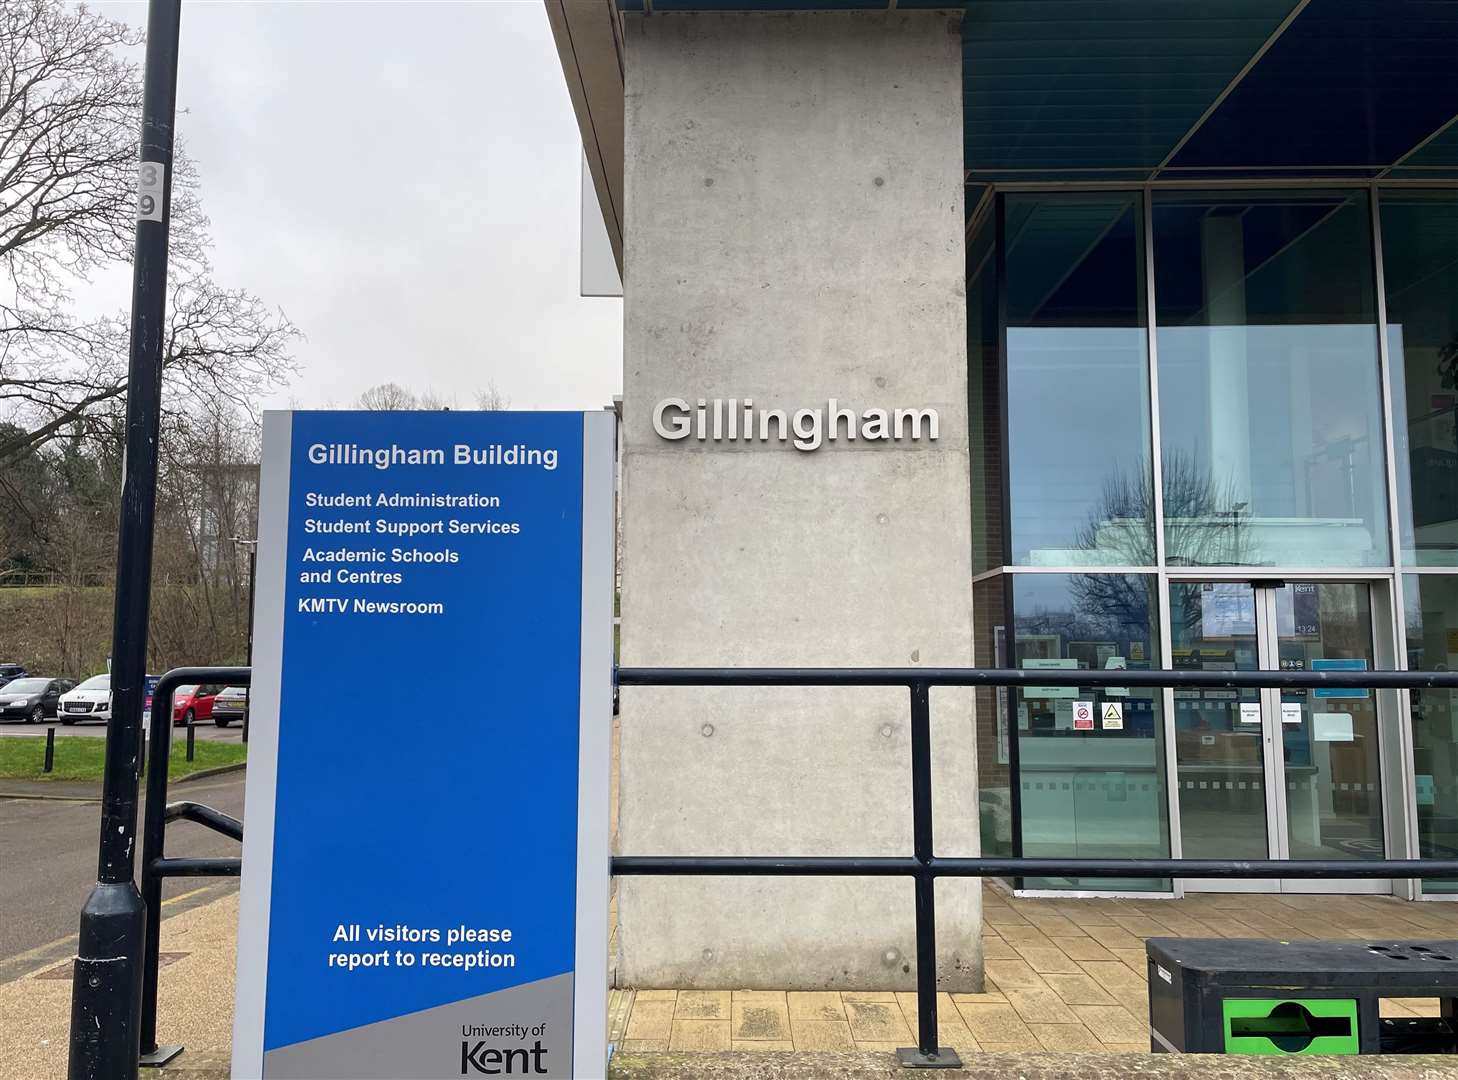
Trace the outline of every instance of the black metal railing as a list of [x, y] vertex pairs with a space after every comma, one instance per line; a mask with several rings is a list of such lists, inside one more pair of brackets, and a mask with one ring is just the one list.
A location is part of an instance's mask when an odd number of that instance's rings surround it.
[[1007, 877], [1356, 878], [1433, 878], [1458, 876], [1458, 860], [1252, 860], [1180, 859], [942, 858], [934, 855], [930, 712], [930, 687], [985, 687], [1053, 686], [1085, 688], [1352, 689], [1458, 689], [1458, 673], [1378, 671], [1259, 671], [1251, 672], [1007, 669], [619, 668], [618, 686], [689, 687], [769, 686], [824, 687], [902, 687], [910, 693], [913, 842], [912, 857], [620, 856], [611, 860], [614, 875], [703, 876], [905, 876], [914, 879], [918, 1015], [917, 1046], [897, 1051], [904, 1066], [955, 1067], [961, 1062], [953, 1049], [938, 1046], [935, 904], [935, 880], [940, 877]]
[[140, 1061], [147, 1065], [163, 1065], [181, 1050], [181, 1046], [158, 1048], [156, 1032], [162, 881], [170, 877], [238, 877], [241, 872], [241, 857], [201, 858], [168, 858], [165, 854], [166, 824], [177, 819], [192, 821], [237, 841], [242, 841], [243, 825], [238, 820], [211, 807], [189, 801], [167, 804], [170, 753], [173, 725], [173, 697], [179, 685], [202, 684], [248, 687], [252, 681], [250, 667], [199, 667], [174, 669], [162, 676], [153, 692], [148, 752], [152, 765], [146, 776], [147, 789], [143, 824], [140, 891], [145, 905], [140, 1026]]
[[[617, 856], [612, 859], [613, 875], [668, 876], [896, 876], [914, 879], [918, 1014], [917, 1046], [898, 1052], [903, 1064], [924, 1067], [956, 1067], [956, 1051], [937, 1045], [935, 882], [939, 877], [1082, 877], [1279, 878], [1302, 879], [1361, 878], [1424, 879], [1458, 877], [1458, 859], [1350, 860], [1103, 859], [939, 857], [934, 854], [929, 688], [1049, 686], [1088, 688], [1321, 689], [1458, 689], [1458, 673], [1379, 671], [1182, 671], [862, 668], [619, 668], [615, 675], [619, 686], [668, 687], [794, 686], [799, 687], [901, 687], [910, 694], [913, 846], [910, 857], [770, 856]], [[242, 865], [239, 858], [171, 859], [164, 857], [165, 822], [178, 819], [194, 821], [239, 840], [243, 826], [231, 817], [196, 803], [166, 804], [166, 767], [149, 772], [142, 864], [142, 890], [147, 910], [141, 1032], [144, 1063], [159, 1064], [177, 1051], [156, 1045], [157, 970], [161, 880], [173, 876], [238, 876]], [[151, 750], [154, 762], [166, 762], [171, 738], [171, 697], [177, 686], [195, 681], [248, 686], [248, 668], [194, 668], [168, 672], [154, 692]]]

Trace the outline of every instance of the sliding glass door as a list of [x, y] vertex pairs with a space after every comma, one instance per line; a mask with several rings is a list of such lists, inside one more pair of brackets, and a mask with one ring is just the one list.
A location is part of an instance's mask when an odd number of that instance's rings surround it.
[[[1383, 855], [1382, 788], [1376, 698], [1367, 690], [1215, 690], [1175, 690], [1176, 771], [1183, 855], [1189, 857], [1349, 860], [1378, 859]], [[1174, 581], [1170, 587], [1172, 666], [1177, 669], [1215, 671], [1290, 670], [1372, 670], [1374, 662], [1371, 586], [1364, 582]], [[1319, 887], [1308, 881], [1241, 882], [1238, 887], [1309, 891]], [[1386, 891], [1386, 882], [1342, 881], [1348, 891]], [[1191, 882], [1186, 888], [1229, 887], [1229, 883]]]

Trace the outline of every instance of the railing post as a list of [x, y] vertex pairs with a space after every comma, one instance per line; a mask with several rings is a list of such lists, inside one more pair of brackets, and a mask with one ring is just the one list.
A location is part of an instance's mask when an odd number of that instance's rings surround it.
[[[158, 1048], [156, 1038], [162, 880], [154, 865], [165, 855], [165, 832], [173, 700], [176, 683], [170, 675], [162, 679], [154, 691], [150, 735], [153, 766], [146, 779], [146, 798], [142, 832], [142, 852], [140, 876], [141, 895], [145, 906], [145, 930], [143, 943], [140, 1017], [139, 1064], [160, 1067], [184, 1049], [179, 1045]], [[189, 744], [193, 733], [189, 725]]]
[[186, 725], [186, 759], [189, 763], [195, 760], [195, 723], [193, 719], [189, 718]]
[[935, 892], [935, 875], [931, 865], [933, 854], [933, 813], [929, 685], [922, 680], [910, 683], [913, 826], [914, 856], [919, 866], [914, 874], [916, 946], [917, 960], [918, 1047], [898, 1048], [897, 1054], [900, 1065], [910, 1068], [960, 1068], [962, 1063], [955, 1050], [938, 1046]]

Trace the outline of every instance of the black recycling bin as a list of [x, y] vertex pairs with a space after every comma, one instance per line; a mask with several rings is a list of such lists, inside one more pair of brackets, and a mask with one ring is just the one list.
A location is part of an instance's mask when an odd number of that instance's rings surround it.
[[[1233, 939], [1152, 938], [1146, 941], [1152, 1052], [1287, 1055], [1309, 1054], [1458, 1053], [1458, 941], [1288, 941]], [[1440, 1017], [1382, 1016], [1382, 998], [1438, 999]]]

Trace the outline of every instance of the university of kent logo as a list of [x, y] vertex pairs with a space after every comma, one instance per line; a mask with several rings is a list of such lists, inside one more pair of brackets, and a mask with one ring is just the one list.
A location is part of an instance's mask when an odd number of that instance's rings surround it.
[[461, 1062], [460, 1071], [462, 1076], [477, 1074], [497, 1076], [514, 1075], [519, 1076], [547, 1074], [548, 1069], [544, 1061], [549, 1051], [538, 1038], [530, 1048], [522, 1046], [505, 1049], [490, 1045], [486, 1040], [463, 1039], [461, 1043]]

